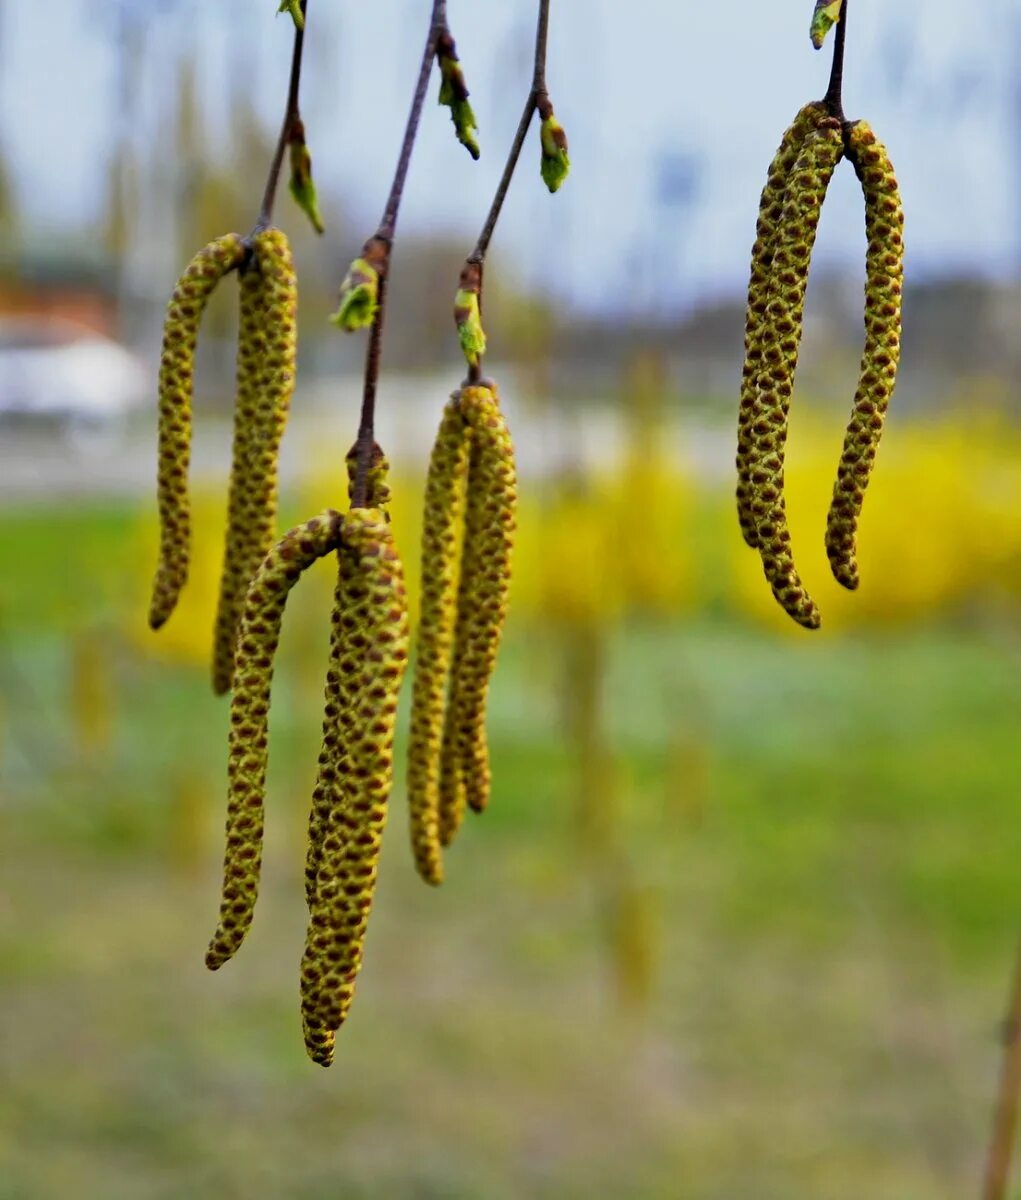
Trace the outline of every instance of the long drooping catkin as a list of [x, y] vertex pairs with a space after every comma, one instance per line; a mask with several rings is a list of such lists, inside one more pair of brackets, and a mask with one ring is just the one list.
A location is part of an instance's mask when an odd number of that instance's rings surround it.
[[[326, 679], [323, 742], [318, 761], [318, 773], [310, 810], [305, 872], [306, 899], [310, 912], [314, 901], [324, 833], [337, 797], [338, 780], [343, 776], [342, 758], [344, 747], [341, 735], [341, 706], [349, 700], [348, 690], [341, 687], [340, 666], [347, 652], [342, 640], [345, 628], [344, 617], [350, 606], [341, 590], [343, 574], [339, 573], [331, 624], [330, 661]], [[371, 451], [367, 480], [367, 507], [379, 510], [385, 520], [389, 519], [386, 509], [391, 497], [388, 481], [389, 463], [381, 448], [376, 444]], [[348, 454], [346, 461], [349, 480], [348, 493], [351, 500], [355, 489], [358, 463], [358, 453], [355, 445]]]
[[445, 717], [444, 740], [452, 739], [457, 771], [453, 779], [443, 780], [443, 770], [450, 771], [450, 752], [441, 755], [441, 800], [463, 786], [468, 805], [479, 812], [488, 805], [491, 778], [485, 725], [488, 691], [506, 617], [517, 498], [513, 445], [493, 387], [464, 387], [460, 399], [461, 413], [472, 432], [465, 525], [465, 535], [448, 702]]
[[463, 533], [470, 432], [456, 393], [447, 405], [432, 451], [426, 486], [421, 555], [421, 602], [417, 636], [408, 762], [408, 791], [411, 840], [416, 866], [423, 879], [432, 884], [442, 883], [443, 873], [439, 828], [439, 796], [440, 760], [446, 689], [450, 667], [457, 605], [458, 574]]
[[784, 495], [784, 461], [787, 425], [800, 344], [810, 260], [822, 205], [834, 170], [843, 153], [841, 126], [835, 119], [827, 118], [807, 137], [789, 178], [773, 259], [769, 295], [761, 337], [762, 353], [753, 418], [749, 427], [746, 462], [750, 489], [748, 510], [766, 576], [779, 603], [791, 617], [806, 628], [818, 628], [820, 621], [818, 609], [802, 584], [794, 563]]
[[159, 558], [148, 618], [151, 629], [161, 628], [173, 611], [188, 575], [191, 537], [188, 485], [192, 420], [192, 402], [196, 344], [201, 318], [210, 296], [223, 276], [243, 264], [247, 251], [242, 237], [232, 233], [213, 241], [196, 254], [177, 283], [166, 310], [159, 376], [158, 502], [161, 532]]
[[339, 513], [329, 510], [290, 530], [271, 551], [257, 571], [247, 591], [237, 649], [235, 685], [231, 703], [228, 766], [228, 795], [223, 886], [219, 924], [206, 953], [206, 966], [215, 970], [236, 953], [251, 923], [258, 890], [261, 862], [268, 721], [273, 665], [287, 595], [304, 570], [337, 546], [340, 523]]
[[897, 181], [887, 151], [866, 122], [858, 121], [848, 132], [848, 155], [860, 179], [864, 195], [868, 246], [866, 262], [865, 313], [866, 337], [855, 400], [845, 439], [827, 523], [826, 546], [833, 573], [838, 582], [852, 590], [858, 587], [859, 573], [856, 555], [856, 534], [865, 494], [884, 427], [886, 412], [895, 386], [900, 353], [904, 215]]
[[374, 892], [382, 836], [392, 784], [393, 740], [398, 694], [407, 662], [408, 646], [407, 608], [403, 572], [388, 523], [378, 509], [352, 509], [344, 519], [338, 553], [338, 604], [341, 608], [337, 679], [345, 697], [339, 707], [339, 731], [342, 744], [333, 804], [324, 834], [301, 975], [302, 1009], [308, 1053], [315, 1061], [327, 1066], [332, 1058], [332, 1035], [342, 1024], [349, 1009], [362, 959], [365, 933]]
[[806, 138], [825, 116], [825, 106], [820, 102], [813, 102], [803, 107], [783, 135], [779, 149], [770, 165], [766, 182], [761, 195], [755, 242], [753, 247], [746, 313], [744, 346], [745, 350], [739, 412], [737, 464], [738, 473], [737, 502], [739, 521], [745, 541], [753, 548], [757, 548], [755, 528], [750, 509], [750, 480], [747, 460], [750, 446], [750, 427], [754, 417], [758, 380], [763, 354], [763, 335], [773, 262], [788, 180]]
[[213, 687], [218, 695], [230, 690], [238, 627], [247, 584], [276, 538], [278, 456], [295, 384], [297, 341], [297, 284], [289, 243], [281, 231], [271, 228], [257, 233], [252, 240], [252, 257], [241, 279], [240, 325], [238, 345], [233, 456], [229, 496], [226, 542], [214, 638]]

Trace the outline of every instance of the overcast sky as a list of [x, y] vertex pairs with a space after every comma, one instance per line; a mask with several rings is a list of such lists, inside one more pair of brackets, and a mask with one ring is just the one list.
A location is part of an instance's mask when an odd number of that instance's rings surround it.
[[[571, 140], [572, 174], [560, 194], [550, 198], [539, 181], [534, 131], [496, 241], [525, 283], [544, 282], [585, 306], [598, 308], [620, 286], [637, 302], [685, 303], [742, 286], [763, 174], [783, 128], [801, 103], [824, 92], [830, 53], [812, 51], [806, 30], [812, 0], [627, 0], [553, 0], [549, 72], [550, 93]], [[911, 268], [917, 276], [967, 269], [1014, 275], [1021, 256], [1021, 0], [851, 0], [845, 96], [849, 115], [866, 117], [889, 146], [905, 195]], [[95, 218], [101, 204], [115, 80], [108, 0], [47, 0], [46, 4], [6, 3], [0, 48], [3, 145], [14, 164], [19, 194], [36, 232], [65, 232]], [[385, 198], [425, 31], [427, 0], [311, 0], [304, 112], [322, 187], [340, 196], [369, 233]], [[402, 225], [421, 231], [442, 228], [471, 243], [488, 205], [527, 87], [535, 0], [450, 0], [450, 17], [480, 123], [483, 158], [476, 166], [454, 140], [445, 111], [430, 105], [413, 162]], [[166, 52], [183, 28], [199, 63], [212, 134], [221, 131], [228, 40], [241, 42], [261, 111], [274, 126], [279, 120], [290, 42], [286, 18], [273, 19], [274, 0], [120, 0], [136, 12], [152, 8], [149, 54], [137, 123], [149, 131], [169, 102], [174, 67]], [[820, 235], [819, 260], [850, 265], [862, 255], [860, 198], [852, 171], [839, 172]]]

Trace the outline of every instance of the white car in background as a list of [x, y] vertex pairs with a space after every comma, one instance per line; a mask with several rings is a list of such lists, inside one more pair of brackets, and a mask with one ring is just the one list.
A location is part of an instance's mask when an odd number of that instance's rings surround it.
[[84, 448], [97, 442], [106, 445], [123, 436], [129, 414], [143, 406], [152, 388], [141, 361], [120, 343], [68, 319], [0, 316], [0, 424], [55, 429]]

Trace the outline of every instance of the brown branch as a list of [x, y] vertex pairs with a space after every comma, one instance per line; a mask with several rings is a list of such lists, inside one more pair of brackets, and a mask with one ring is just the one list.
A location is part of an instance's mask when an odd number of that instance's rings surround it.
[[[482, 290], [485, 258], [508, 193], [533, 116], [537, 109], [543, 117], [550, 111], [546, 80], [546, 65], [550, 0], [540, 0], [534, 51], [533, 73], [529, 91], [496, 192], [474, 249], [466, 261], [464, 270], [470, 273], [472, 267], [477, 275], [480, 311], [482, 304]], [[468, 378], [470, 383], [477, 383], [481, 376], [481, 362], [469, 366]]]
[[382, 218], [375, 237], [386, 249], [378, 267], [379, 277], [376, 313], [372, 325], [367, 349], [362, 402], [357, 441], [357, 463], [351, 506], [364, 507], [367, 497], [367, 483], [374, 442], [375, 403], [380, 366], [382, 337], [386, 308], [387, 280], [390, 254], [414, 144], [416, 139], [439, 38], [447, 29], [446, 0], [433, 0], [428, 32], [410, 112], [407, 121], [397, 165]]
[[833, 60], [828, 88], [823, 100], [829, 114], [844, 124], [845, 120], [842, 97], [843, 76], [846, 34], [847, 9], [849, 0], [844, 0], [835, 34]]
[[1017, 1134], [1021, 1107], [1021, 943], [1019, 943], [1015, 972], [1004, 1030], [1004, 1044], [999, 1091], [994, 1117], [993, 1131], [986, 1166], [983, 1194], [983, 1200], [1007, 1200], [1012, 1155]]
[[[299, 106], [299, 94], [305, 32], [304, 25], [300, 29], [296, 26], [285, 114], [271, 164], [260, 211], [256, 224], [256, 232], [270, 226], [284, 156], [294, 123], [300, 119]], [[307, 0], [301, 0], [302, 17], [307, 21]]]

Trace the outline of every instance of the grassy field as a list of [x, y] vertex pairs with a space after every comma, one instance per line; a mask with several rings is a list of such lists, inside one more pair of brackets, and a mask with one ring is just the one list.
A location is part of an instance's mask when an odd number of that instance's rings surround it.
[[326, 623], [311, 599], [287, 629], [274, 707], [266, 880], [253, 933], [236, 961], [214, 976], [201, 963], [217, 907], [226, 716], [197, 665], [164, 661], [122, 619], [133, 590], [133, 513], [112, 509], [0, 519], [1, 558], [20, 565], [0, 581], [0, 799], [0, 1196], [3, 1200], [402, 1197], [442, 1200], [601, 1197], [730, 1200], [948, 1200], [976, 1194], [998, 1059], [997, 1033], [1021, 917], [1021, 637], [1005, 623], [793, 640], [726, 621], [632, 624], [598, 635], [606, 669], [593, 675], [603, 712], [582, 755], [560, 701], [578, 687], [565, 631], [517, 623], [505, 649], [493, 698], [494, 808], [464, 829], [439, 892], [420, 885], [409, 862], [402, 785], [396, 789], [365, 968], [332, 1071], [312, 1067], [302, 1050], [295, 984], [303, 934], [302, 837], [317, 748]]

